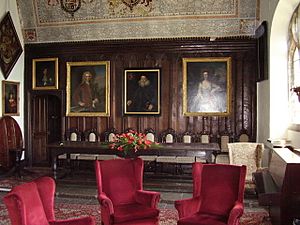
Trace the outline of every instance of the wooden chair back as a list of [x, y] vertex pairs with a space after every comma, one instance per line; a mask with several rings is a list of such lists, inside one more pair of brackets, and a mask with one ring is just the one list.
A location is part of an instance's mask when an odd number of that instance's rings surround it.
[[180, 141], [183, 143], [191, 143], [195, 142], [195, 134], [193, 132], [189, 131], [186, 131], [180, 134]]
[[147, 140], [149, 140], [153, 142], [157, 141], [157, 139], [155, 131], [151, 128], [147, 128], [147, 130], [146, 128], [144, 132], [146, 135]]
[[90, 130], [86, 130], [84, 133], [85, 142], [86, 141], [91, 142], [96, 142], [100, 141], [100, 136], [98, 132], [97, 133], [96, 129], [88, 129]]
[[82, 139], [82, 133], [76, 128], [70, 128], [70, 129], [66, 131], [66, 140], [69, 141], [81, 141]]
[[168, 128], [168, 129], [161, 133], [161, 142], [164, 143], [175, 143], [177, 140], [177, 138], [175, 130], [171, 128]]
[[115, 128], [112, 128], [108, 129], [108, 130], [104, 132], [104, 138], [105, 142], [111, 142], [115, 140], [116, 136], [116, 135], [118, 132]]

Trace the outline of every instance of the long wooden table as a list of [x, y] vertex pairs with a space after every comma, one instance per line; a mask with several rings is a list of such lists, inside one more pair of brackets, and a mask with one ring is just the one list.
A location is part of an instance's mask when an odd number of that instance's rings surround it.
[[[212, 163], [212, 155], [220, 152], [220, 148], [218, 143], [193, 143], [189, 144], [181, 143], [175, 143], [169, 144], [165, 143], [161, 143], [159, 147], [144, 150], [140, 150], [136, 152], [136, 156], [143, 155], [173, 156], [196, 156], [204, 158], [208, 162]], [[109, 146], [102, 142], [84, 142], [86, 141], [78, 142], [65, 141], [61, 142], [52, 143], [47, 145], [48, 150], [51, 156], [52, 168], [55, 179], [56, 177], [57, 163], [57, 159], [59, 155], [66, 154], [102, 154], [119, 155], [120, 151], [110, 149], [107, 147]]]

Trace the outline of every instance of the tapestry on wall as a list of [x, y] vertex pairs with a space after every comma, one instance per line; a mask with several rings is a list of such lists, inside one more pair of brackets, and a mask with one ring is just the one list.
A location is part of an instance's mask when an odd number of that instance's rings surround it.
[[11, 71], [21, 54], [23, 50], [21, 45], [17, 34], [11, 17], [9, 12], [7, 12], [7, 13], [2, 20], [0, 24], [0, 64], [1, 70], [5, 79], [7, 79]]

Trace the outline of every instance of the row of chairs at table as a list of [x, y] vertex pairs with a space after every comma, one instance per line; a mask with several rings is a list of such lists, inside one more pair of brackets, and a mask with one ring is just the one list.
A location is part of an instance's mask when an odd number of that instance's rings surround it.
[[[239, 221], [244, 212], [244, 190], [246, 169], [245, 165], [238, 166], [234, 165], [193, 163], [193, 190], [192, 197], [187, 199], [180, 199], [175, 201], [174, 205], [178, 212], [178, 218], [177, 225], [190, 225], [194, 224], [217, 225], [234, 225], [239, 224]], [[148, 191], [143, 189], [143, 160], [137, 158], [134, 160], [124, 159], [101, 161], [95, 161], [95, 170], [98, 193], [97, 197], [99, 201], [101, 212], [101, 224], [106, 225], [130, 225], [137, 224], [158, 225], [160, 210], [158, 204], [160, 200], [160, 192], [154, 191]], [[41, 177], [31, 182], [23, 184], [13, 188], [11, 192], [4, 197], [4, 201], [7, 206], [12, 225], [30, 224], [77, 225], [96, 225], [95, 214], [72, 219], [56, 220], [54, 211], [55, 181], [49, 177]]]
[[[212, 140], [209, 134], [205, 132], [200, 134], [195, 134], [189, 131], [177, 134], [174, 129], [170, 128], [164, 131], [159, 135], [151, 128], [149, 128], [144, 131], [148, 140], [155, 142], [170, 143], [178, 142], [189, 143], [195, 142], [208, 143]], [[140, 156], [147, 164], [147, 168], [157, 170], [159, 164], [162, 171], [163, 169], [163, 164], [172, 164], [174, 167], [174, 172], [178, 172], [181, 164], [190, 164], [194, 162], [206, 162], [205, 157], [205, 151], [203, 155], [199, 157], [177, 156], [167, 156], [145, 155]], [[86, 130], [85, 132], [81, 132], [76, 129], [71, 129], [66, 132], [66, 141], [84, 141], [95, 142], [100, 141], [100, 136], [95, 129]], [[118, 156], [109, 154], [71, 154], [70, 157], [71, 160], [75, 160], [77, 165], [82, 161], [91, 160], [106, 160], [118, 158]], [[114, 140], [115, 136], [118, 132], [114, 127], [104, 132], [104, 142], [110, 142]], [[66, 154], [58, 156], [58, 160], [61, 161], [65, 160], [67, 158]], [[129, 128], [123, 132], [126, 132], [133, 129]], [[228, 140], [229, 142], [229, 135]]]
[[[224, 137], [228, 138], [228, 141], [233, 142], [248, 142], [250, 138], [245, 129], [241, 130], [238, 135], [234, 135], [225, 130], [219, 134], [211, 134], [210, 132], [206, 131], [195, 133], [191, 131], [188, 131], [177, 133], [174, 129], [170, 128], [167, 129], [158, 134], [151, 128], [147, 128], [142, 132], [150, 139], [154, 141], [161, 142], [183, 142], [187, 143], [198, 142], [204, 143], [215, 142], [221, 142]], [[102, 141], [107, 142], [113, 140], [116, 134], [121, 134], [115, 128], [111, 128], [104, 132], [100, 135], [95, 128], [89, 129], [83, 132], [76, 128], [72, 128], [67, 130], [64, 138], [68, 141]], [[131, 130], [136, 131], [132, 128], [124, 129], [124, 133], [125, 133]]]
[[[186, 143], [199, 142], [203, 143], [218, 142], [220, 145], [221, 153], [214, 156], [214, 162], [225, 164], [234, 164], [234, 162], [237, 157], [233, 157], [240, 155], [239, 158], [243, 155], [243, 151], [251, 152], [256, 155], [256, 144], [252, 144], [242, 147], [230, 144], [230, 143], [235, 141], [227, 131], [220, 134], [217, 140], [207, 133], [194, 134], [193, 132], [185, 132], [177, 134], [174, 129], [170, 128], [164, 131], [158, 136], [153, 129], [149, 128], [144, 131], [148, 140], [157, 141], [164, 143], [168, 143], [181, 142]], [[191, 163], [198, 162], [207, 163], [205, 153], [204, 151], [202, 156], [193, 157], [191, 156], [167, 156], [145, 155], [139, 156], [146, 162], [146, 170], [165, 172], [164, 167], [169, 166], [168, 172], [177, 173], [184, 173], [184, 167], [191, 168]], [[72, 129], [66, 132], [66, 140], [71, 141], [89, 141], [91, 142], [100, 141], [100, 135], [93, 129], [83, 132], [83, 134], [76, 129]], [[71, 154], [70, 157], [79, 167], [80, 161], [95, 160], [106, 160], [119, 158], [118, 156], [109, 154]], [[112, 128], [104, 132], [104, 141], [110, 142], [114, 140], [116, 134], [118, 134], [116, 129]], [[242, 131], [236, 140], [243, 143], [249, 141], [249, 135], [244, 131]], [[57, 158], [61, 161], [65, 160], [67, 156], [65, 155], [61, 155]], [[233, 149], [237, 149], [230, 155], [228, 146]], [[123, 132], [126, 132], [133, 129], [129, 128]], [[253, 164], [257, 165], [257, 162]], [[240, 148], [240, 153], [238, 153]]]

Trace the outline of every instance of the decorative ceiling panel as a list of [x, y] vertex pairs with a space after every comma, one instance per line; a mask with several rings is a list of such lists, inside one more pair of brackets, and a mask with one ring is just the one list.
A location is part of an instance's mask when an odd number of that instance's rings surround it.
[[51, 42], [74, 41], [121, 39], [167, 38], [186, 37], [215, 37], [253, 35], [256, 27], [257, 17], [258, 0], [167, 0], [59, 0], [33, 0], [29, 2], [28, 0], [17, 0], [18, 4], [25, 42]]

